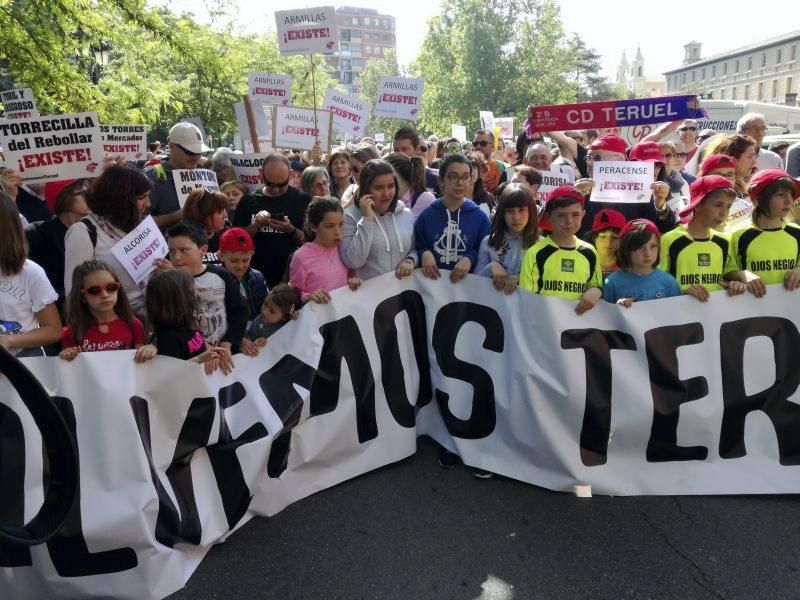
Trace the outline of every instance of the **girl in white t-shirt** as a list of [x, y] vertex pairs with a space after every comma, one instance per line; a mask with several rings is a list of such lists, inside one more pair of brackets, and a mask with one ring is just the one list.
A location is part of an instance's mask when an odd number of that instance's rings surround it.
[[55, 303], [58, 297], [42, 268], [28, 259], [24, 233], [15, 203], [7, 195], [0, 193], [0, 346], [19, 356], [44, 355], [40, 347], [59, 341], [62, 324]]

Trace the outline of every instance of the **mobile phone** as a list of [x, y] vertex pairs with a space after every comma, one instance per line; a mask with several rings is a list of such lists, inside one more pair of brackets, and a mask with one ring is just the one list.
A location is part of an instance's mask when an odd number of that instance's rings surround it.
[[283, 213], [277, 212], [273, 212], [271, 213], [270, 214], [270, 218], [274, 220], [278, 220], [280, 221], [284, 220], [285, 216], [287, 216]]

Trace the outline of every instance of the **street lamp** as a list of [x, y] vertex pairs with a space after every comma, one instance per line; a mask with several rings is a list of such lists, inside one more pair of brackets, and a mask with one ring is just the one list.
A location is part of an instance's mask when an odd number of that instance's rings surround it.
[[110, 44], [102, 40], [98, 46], [92, 46], [92, 50], [95, 62], [98, 66], [104, 67], [109, 64], [110, 52]]

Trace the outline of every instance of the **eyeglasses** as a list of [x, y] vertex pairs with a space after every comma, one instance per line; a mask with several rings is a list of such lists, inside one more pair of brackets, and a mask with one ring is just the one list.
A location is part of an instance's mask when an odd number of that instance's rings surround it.
[[679, 130], [677, 131], [685, 132], [683, 131], [688, 131], [692, 132], [697, 131], [697, 127], [681, 127], [677, 129]]
[[472, 142], [473, 147], [483, 147], [488, 146], [490, 142], [485, 140], [477, 140]]
[[275, 188], [277, 189], [282, 188], [288, 186], [290, 180], [288, 179], [283, 182], [277, 183], [272, 182], [268, 181], [265, 177], [264, 182], [265, 186], [269, 188]]
[[200, 156], [201, 153], [198, 153], [192, 152], [188, 150], [182, 146], [176, 144], [177, 147], [185, 154], [190, 158]]
[[469, 182], [471, 178], [471, 174], [467, 174], [460, 176], [453, 174], [449, 174], [445, 177], [450, 183], [454, 184], [461, 183], [465, 183]]
[[108, 294], [112, 294], [116, 292], [120, 289], [121, 285], [119, 282], [113, 281], [115, 282], [110, 282], [102, 286], [91, 286], [87, 288], [83, 288], [81, 291], [85, 294], [95, 296], [100, 295], [104, 289]]
[[767, 127], [765, 126], [760, 127], [756, 126], [750, 126], [742, 128], [742, 131], [749, 131], [747, 130], [761, 132], [763, 133], [767, 131]]
[[586, 159], [588, 161], [598, 162], [602, 161], [602, 156], [598, 155], [591, 154], [587, 154]]

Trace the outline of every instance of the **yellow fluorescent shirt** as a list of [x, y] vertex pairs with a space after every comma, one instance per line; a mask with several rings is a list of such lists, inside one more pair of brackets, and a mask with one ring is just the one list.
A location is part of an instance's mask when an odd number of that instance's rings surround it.
[[562, 248], [555, 244], [551, 237], [546, 237], [527, 250], [524, 257], [520, 274], [520, 287], [544, 296], [552, 296], [578, 300], [586, 289], [593, 287], [602, 288], [602, 272], [595, 247], [575, 237], [576, 248]]
[[728, 237], [712, 230], [709, 238], [695, 240], [689, 234], [685, 226], [681, 226], [664, 234], [661, 239], [659, 268], [674, 276], [683, 292], [692, 285], [701, 285], [711, 292], [723, 289], [721, 282], [724, 274], [736, 269]]
[[780, 228], [767, 230], [757, 229], [754, 225], [734, 232], [731, 238], [731, 245], [737, 270], [747, 270], [762, 278], [766, 284], [774, 284], [783, 283], [787, 272], [797, 267], [800, 253], [800, 227], [792, 223], [783, 223]]

